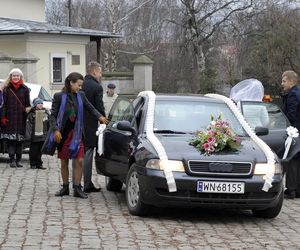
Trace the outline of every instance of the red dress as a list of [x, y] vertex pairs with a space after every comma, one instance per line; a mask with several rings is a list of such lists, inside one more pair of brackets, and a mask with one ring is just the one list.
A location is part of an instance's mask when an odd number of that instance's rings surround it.
[[[67, 137], [62, 146], [60, 150], [58, 150], [58, 158], [61, 159], [70, 159], [69, 147], [71, 143], [74, 131], [73, 129], [72, 129], [67, 136]], [[79, 151], [76, 157], [76, 159], [83, 158], [84, 154], [84, 146], [82, 141], [81, 140], [79, 147]]]

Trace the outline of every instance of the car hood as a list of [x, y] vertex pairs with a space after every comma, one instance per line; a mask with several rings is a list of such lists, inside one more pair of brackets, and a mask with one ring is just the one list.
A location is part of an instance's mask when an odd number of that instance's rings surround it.
[[197, 150], [195, 147], [189, 144], [193, 136], [189, 135], [157, 135], [157, 137], [160, 141], [165, 149], [167, 155], [170, 160], [181, 160], [185, 161], [192, 160], [217, 161], [242, 162], [253, 162], [251, 163], [260, 162], [265, 162], [267, 161], [266, 157], [263, 152], [253, 140], [248, 137], [241, 138], [242, 145], [238, 151], [224, 151], [216, 153], [210, 155], [206, 155]]

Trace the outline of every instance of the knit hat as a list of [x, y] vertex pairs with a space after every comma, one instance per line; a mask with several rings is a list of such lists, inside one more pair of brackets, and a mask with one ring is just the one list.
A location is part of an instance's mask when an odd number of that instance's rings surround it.
[[43, 104], [43, 100], [37, 97], [37, 99], [36, 97], [33, 101], [33, 106], [35, 107], [39, 104]]
[[23, 78], [23, 72], [18, 68], [14, 68], [9, 72], [9, 76], [13, 74], [13, 73], [17, 73], [21, 75]]

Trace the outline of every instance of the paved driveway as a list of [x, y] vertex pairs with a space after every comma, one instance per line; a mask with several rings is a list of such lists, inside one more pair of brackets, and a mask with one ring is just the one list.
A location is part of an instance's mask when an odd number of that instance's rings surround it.
[[196, 209], [192, 210], [172, 209], [158, 209], [149, 217], [135, 217], [128, 214], [123, 193], [112, 193], [105, 190], [103, 177], [96, 178], [102, 187], [102, 193], [92, 193], [87, 200], [78, 199], [71, 196], [61, 198], [53, 196], [60, 184], [60, 176], [57, 158], [45, 156], [44, 160], [47, 170], [30, 170], [26, 159], [23, 169], [11, 169], [3, 159], [0, 164], [0, 249], [26, 249], [30, 250], [41, 249], [194, 249], [300, 249], [300, 199], [294, 200], [286, 200], [281, 214], [275, 219], [269, 220], [251, 217], [250, 212], [244, 211]]

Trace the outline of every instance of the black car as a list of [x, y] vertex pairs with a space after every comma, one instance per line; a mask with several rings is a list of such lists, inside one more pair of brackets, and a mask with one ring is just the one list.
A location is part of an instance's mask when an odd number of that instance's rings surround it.
[[[132, 101], [121, 96], [117, 99], [109, 115], [109, 123], [103, 133], [103, 154], [96, 157], [96, 167], [98, 173], [106, 176], [106, 188], [111, 191], [119, 191], [125, 183], [126, 202], [130, 213], [134, 215], [146, 214], [150, 206], [165, 207], [175, 206], [184, 207], [224, 207], [244, 209], [251, 209], [254, 215], [269, 218], [275, 218], [280, 212], [283, 200], [283, 183], [282, 166], [270, 150], [275, 161], [272, 166], [268, 164], [267, 158], [261, 147], [249, 136], [237, 118], [235, 114], [224, 101], [209, 97], [197, 96], [156, 95], [152, 92], [147, 91], [142, 93]], [[231, 128], [240, 136], [242, 146], [236, 151], [223, 151], [206, 155], [190, 144], [198, 130], [205, 130], [210, 123], [212, 115], [216, 117], [221, 114], [224, 120], [229, 121]], [[273, 169], [272, 186], [267, 192], [262, 190], [270, 169]], [[174, 177], [175, 183], [175, 189], [167, 183]], [[171, 169], [172, 176], [165, 176], [167, 169]]]

